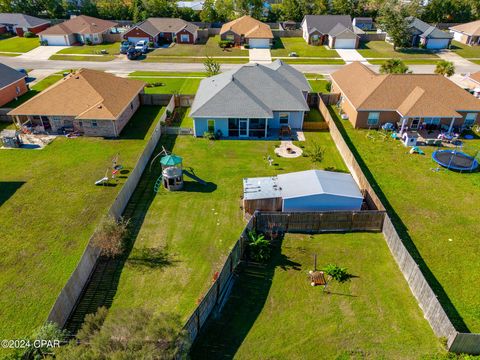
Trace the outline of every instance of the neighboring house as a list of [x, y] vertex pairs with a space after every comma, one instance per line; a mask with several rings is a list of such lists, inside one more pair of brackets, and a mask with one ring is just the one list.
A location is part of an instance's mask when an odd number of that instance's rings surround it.
[[475, 97], [480, 98], [480, 71], [473, 73], [467, 75], [462, 83], [467, 85], [465, 86], [468, 90], [472, 92], [472, 93]]
[[153, 42], [155, 47], [164, 43], [169, 43], [174, 42], [182, 44], [194, 44], [198, 37], [198, 26], [179, 18], [149, 18], [134, 26], [130, 30], [123, 34], [123, 38], [134, 44], [141, 40], [145, 40], [149, 42]]
[[206, 131], [220, 132], [222, 136], [240, 138], [264, 138], [278, 134], [278, 128], [287, 127], [294, 129], [302, 129], [303, 125], [304, 115], [309, 109], [306, 99], [311, 87], [303, 74], [297, 70], [279, 60], [277, 60], [270, 64], [248, 64], [232, 70], [202, 80], [191, 108], [190, 116], [194, 119], [194, 136], [202, 136]]
[[464, 44], [471, 45], [480, 45], [480, 20], [475, 21], [455, 26], [449, 28], [453, 36], [454, 40], [458, 41]]
[[236, 46], [248, 44], [250, 48], [270, 48], [273, 37], [273, 33], [268, 25], [249, 16], [246, 15], [227, 23], [222, 26], [220, 32], [221, 40], [227, 40], [233, 42]]
[[49, 45], [57, 45], [70, 46], [78, 43], [85, 44], [89, 41], [93, 44], [100, 44], [104, 42], [104, 35], [109, 34], [112, 28], [116, 27], [118, 25], [116, 22], [105, 20], [83, 15], [79, 15], [49, 28], [38, 34], [41, 41], [45, 41]]
[[205, 1], [201, 0], [202, 1], [177, 1], [177, 3], [176, 3], [178, 8], [189, 8], [196, 12], [199, 12], [203, 10], [203, 6]]
[[428, 49], [436, 50], [441, 49], [445, 49], [449, 47], [453, 37], [450, 33], [441, 30], [424, 22], [417, 18], [413, 17], [409, 17], [407, 20], [409, 24], [408, 27], [411, 33], [410, 43], [412, 47], [417, 47], [422, 46]]
[[28, 31], [36, 34], [44, 30], [50, 26], [50, 21], [28, 15], [17, 13], [0, 13], [0, 34], [5, 33], [10, 33], [15, 34], [18, 36], [23, 37], [24, 33]]
[[29, 100], [8, 113], [18, 126], [30, 126], [35, 130], [54, 134], [61, 133], [65, 130], [76, 131], [87, 136], [117, 137], [140, 105], [139, 94], [143, 93], [145, 82], [123, 78], [100, 71], [83, 69], [67, 76]]
[[374, 29], [373, 19], [370, 17], [355, 17], [353, 20], [352, 24], [353, 26], [365, 31], [369, 31]]
[[361, 211], [363, 200], [362, 194], [352, 175], [343, 173], [318, 170], [307, 170], [298, 172], [288, 173], [270, 177], [247, 178], [243, 180], [243, 198], [244, 208], [247, 213], [253, 214], [255, 210], [266, 211], [301, 212], [336, 211]]
[[402, 124], [413, 130], [423, 127], [430, 129], [442, 129], [450, 132], [454, 128], [461, 129], [470, 127], [477, 121], [480, 110], [480, 101], [444, 76], [436, 74], [378, 74], [359, 62], [354, 62], [331, 74], [332, 82], [332, 92], [341, 94], [339, 103], [343, 112], [347, 115], [349, 120], [355, 128], [378, 128], [384, 123]]
[[28, 91], [28, 88], [26, 82], [26, 75], [20, 72], [1, 63], [0, 64], [0, 107], [17, 98]]
[[303, 20], [301, 26], [303, 33], [303, 37], [308, 44], [313, 45], [327, 45], [331, 48], [346, 49], [354, 49], [358, 47], [359, 42], [359, 38], [353, 29], [351, 17], [348, 15], [306, 15]]

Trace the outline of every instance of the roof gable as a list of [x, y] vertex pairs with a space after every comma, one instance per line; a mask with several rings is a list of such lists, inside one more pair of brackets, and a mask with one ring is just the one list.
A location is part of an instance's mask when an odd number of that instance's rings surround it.
[[50, 23], [50, 21], [48, 20], [24, 14], [18, 13], [0, 13], [0, 24], [5, 24], [12, 25], [20, 27], [25, 27], [30, 28], [35, 27], [41, 25]]
[[39, 35], [57, 35], [80, 34], [87, 34], [102, 33], [118, 25], [116, 22], [105, 20], [83, 15], [79, 15], [66, 21], [51, 27], [39, 33]]
[[149, 34], [152, 36], [156, 36], [160, 33], [176, 33], [184, 29], [193, 34], [198, 30], [198, 26], [179, 18], [149, 18], [134, 26]]
[[475, 21], [455, 26], [448, 28], [451, 30], [460, 32], [473, 36], [480, 36], [480, 20], [476, 20], [478, 21]]
[[271, 39], [273, 38], [273, 34], [269, 26], [262, 22], [247, 15], [246, 15], [227, 23], [223, 25], [220, 31], [220, 34], [223, 34], [229, 31], [231, 31], [239, 35], [243, 35], [247, 38], [266, 38]]
[[8, 66], [1, 63], [0, 64], [0, 89], [1, 89], [21, 79], [26, 77], [26, 75]]
[[343, 25], [343, 27], [353, 30], [351, 17], [348, 15], [306, 15], [302, 22], [306, 24], [308, 32], [310, 33], [311, 29], [315, 28], [318, 31], [323, 34], [328, 34], [339, 24]]
[[435, 27], [428, 24], [417, 18], [413, 17], [410, 17], [406, 19], [409, 23], [408, 27], [409, 27], [411, 31], [415, 31], [422, 37], [430, 38], [445, 39], [449, 39], [453, 38], [452, 34], [443, 31]]

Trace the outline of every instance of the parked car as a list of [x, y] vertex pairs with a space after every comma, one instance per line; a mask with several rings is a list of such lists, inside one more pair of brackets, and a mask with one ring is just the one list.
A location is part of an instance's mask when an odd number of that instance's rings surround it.
[[120, 46], [120, 53], [122, 54], [126, 54], [129, 49], [134, 46], [128, 41], [123, 41]]
[[298, 54], [295, 52], [291, 52], [287, 55], [290, 57], [298, 57]]
[[126, 54], [128, 59], [131, 60], [135, 60], [139, 58], [142, 54], [142, 51], [139, 50], [135, 48], [129, 48], [131, 49], [127, 50], [127, 54]]
[[141, 40], [136, 43], [135, 49], [140, 51], [145, 54], [148, 50], [148, 42], [144, 40]]

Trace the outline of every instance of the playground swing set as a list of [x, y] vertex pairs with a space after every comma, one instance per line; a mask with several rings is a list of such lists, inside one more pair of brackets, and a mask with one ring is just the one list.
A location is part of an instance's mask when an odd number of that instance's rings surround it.
[[119, 159], [120, 155], [118, 152], [112, 160], [112, 165], [111, 169], [110, 167], [106, 169], [105, 176], [95, 182], [94, 184], [98, 186], [99, 185], [108, 186], [110, 182], [110, 180], [114, 180], [116, 176], [120, 173], [123, 168], [124, 167], [120, 164], [119, 163]]
[[186, 176], [203, 185], [208, 184], [193, 173], [193, 169], [186, 170], [183, 166], [183, 160], [181, 157], [168, 152], [163, 146], [162, 151], [153, 158], [150, 165], [150, 172], [156, 159], [161, 156], [160, 161], [162, 171], [160, 175], [157, 179], [154, 185], [154, 192], [158, 193], [163, 183], [163, 187], [169, 191], [177, 191], [182, 189], [184, 185], [184, 181], [183, 177]]

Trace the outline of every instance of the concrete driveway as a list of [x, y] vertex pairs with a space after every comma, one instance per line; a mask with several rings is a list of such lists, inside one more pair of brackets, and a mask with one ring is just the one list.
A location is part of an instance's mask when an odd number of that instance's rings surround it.
[[270, 49], [249, 49], [249, 60], [250, 62], [261, 63], [271, 63], [272, 61]]
[[59, 51], [63, 49], [69, 48], [69, 46], [40, 46], [30, 51], [19, 56], [18, 58], [22, 59], [43, 60], [47, 60], [53, 55]]
[[357, 50], [353, 49], [335, 49], [339, 55], [347, 64], [356, 61], [358, 61], [366, 64], [368, 62]]

